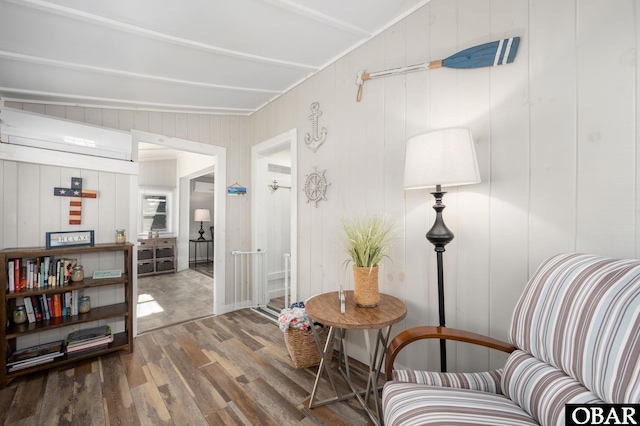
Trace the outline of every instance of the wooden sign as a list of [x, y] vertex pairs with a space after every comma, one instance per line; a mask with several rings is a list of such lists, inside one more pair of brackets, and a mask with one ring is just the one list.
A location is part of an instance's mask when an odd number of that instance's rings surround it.
[[82, 178], [73, 177], [71, 180], [71, 188], [66, 188], [54, 187], [54, 196], [63, 196], [70, 197], [69, 220], [69, 224], [81, 224], [81, 220], [82, 198], [97, 198], [97, 191], [93, 190], [83, 189]]

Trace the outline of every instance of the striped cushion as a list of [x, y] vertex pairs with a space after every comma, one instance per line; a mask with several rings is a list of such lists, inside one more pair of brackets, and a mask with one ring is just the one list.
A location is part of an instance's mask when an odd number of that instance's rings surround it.
[[[512, 344], [543, 362], [558, 368], [590, 390], [602, 400], [611, 403], [640, 402], [640, 260], [619, 260], [581, 254], [565, 254], [550, 258], [542, 264], [529, 282], [515, 308], [509, 338]], [[509, 378], [503, 376], [503, 389], [510, 389], [514, 384], [509, 382]]]
[[393, 380], [397, 381], [446, 387], [468, 389], [500, 394], [502, 393], [501, 384], [502, 369], [488, 372], [470, 373], [445, 373], [424, 371], [412, 370], [393, 370]]
[[504, 394], [522, 408], [542, 425], [564, 425], [564, 409], [566, 403], [603, 403], [600, 399], [587, 389], [583, 385], [556, 368], [544, 363], [528, 354], [521, 351], [516, 351], [511, 354], [506, 363], [503, 375], [505, 385]]
[[388, 381], [383, 388], [382, 401], [384, 409], [384, 422], [385, 426], [438, 425], [481, 425], [504, 426], [537, 425], [537, 423], [512, 401], [501, 395], [464, 389], [443, 388], [419, 384]]

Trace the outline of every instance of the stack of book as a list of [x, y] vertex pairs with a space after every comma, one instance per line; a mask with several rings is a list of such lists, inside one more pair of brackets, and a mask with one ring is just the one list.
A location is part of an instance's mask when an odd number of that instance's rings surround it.
[[7, 362], [7, 368], [8, 372], [16, 371], [32, 367], [52, 361], [57, 357], [64, 355], [64, 340], [57, 341], [17, 350], [10, 356]]
[[74, 331], [68, 335], [66, 350], [68, 358], [79, 356], [92, 352], [100, 351], [106, 349], [109, 343], [113, 342], [113, 337], [110, 326], [106, 325], [97, 327]]

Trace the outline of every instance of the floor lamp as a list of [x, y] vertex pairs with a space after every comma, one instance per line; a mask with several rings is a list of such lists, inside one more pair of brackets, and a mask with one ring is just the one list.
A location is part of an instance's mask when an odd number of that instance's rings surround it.
[[[463, 128], [450, 128], [424, 133], [411, 138], [407, 142], [404, 181], [404, 190], [436, 187], [432, 194], [436, 202], [433, 207], [436, 212], [436, 218], [432, 227], [426, 234], [426, 239], [434, 245], [437, 258], [437, 274], [439, 317], [439, 326], [445, 327], [444, 275], [442, 258], [446, 245], [454, 239], [454, 233], [445, 226], [442, 213], [445, 207], [441, 200], [446, 192], [441, 191], [443, 186], [456, 186], [481, 182], [477, 164], [472, 136], [470, 130]], [[446, 340], [440, 339], [440, 353], [441, 371], [446, 372]]]

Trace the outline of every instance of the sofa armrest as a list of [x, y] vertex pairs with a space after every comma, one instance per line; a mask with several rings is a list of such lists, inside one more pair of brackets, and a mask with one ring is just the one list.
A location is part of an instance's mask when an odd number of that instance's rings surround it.
[[474, 344], [509, 353], [513, 352], [517, 348], [508, 343], [494, 338], [471, 332], [452, 328], [436, 326], [418, 326], [403, 331], [396, 336], [390, 343], [386, 352], [385, 367], [386, 376], [388, 381], [392, 377], [394, 360], [400, 351], [409, 344], [419, 340], [428, 339], [442, 339], [459, 341]]

